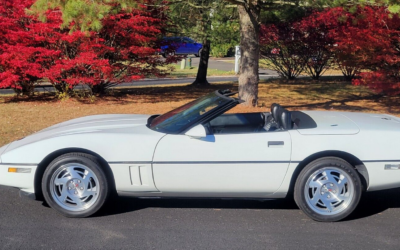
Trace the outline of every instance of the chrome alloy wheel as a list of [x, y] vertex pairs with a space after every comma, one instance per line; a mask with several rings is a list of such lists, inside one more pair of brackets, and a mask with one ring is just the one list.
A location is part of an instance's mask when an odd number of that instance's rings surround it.
[[52, 176], [49, 189], [53, 200], [61, 207], [69, 211], [82, 211], [91, 207], [97, 200], [101, 191], [98, 178], [97, 178], [96, 174], [87, 167], [81, 164], [75, 163], [69, 163], [58, 168]]
[[304, 192], [305, 198], [310, 208], [315, 212], [322, 215], [335, 215], [345, 210], [351, 203], [353, 199], [355, 191], [354, 185], [352, 180], [348, 174], [339, 168], [333, 167], [326, 167], [314, 172], [308, 179], [304, 188]]

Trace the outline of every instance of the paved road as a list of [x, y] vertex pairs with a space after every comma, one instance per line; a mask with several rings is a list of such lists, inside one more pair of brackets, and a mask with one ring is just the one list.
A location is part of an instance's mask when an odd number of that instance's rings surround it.
[[104, 211], [96, 217], [84, 219], [70, 219], [62, 217], [41, 202], [19, 198], [17, 189], [0, 187], [0, 249], [173, 249], [372, 249], [400, 249], [399, 229], [400, 221], [400, 189], [381, 192], [370, 193], [363, 197], [362, 203], [352, 217], [347, 221], [335, 223], [318, 223], [309, 219], [291, 202], [286, 201], [212, 200], [140, 200], [132, 198], [119, 198]]
[[[124, 83], [117, 86], [118, 87], [146, 86], [163, 85], [170, 85], [177, 84], [192, 83], [196, 78], [181, 78], [179, 79], [148, 79], [137, 81]], [[214, 69], [218, 69], [228, 71], [234, 70], [234, 64], [222, 61], [210, 60], [209, 63], [209, 68]], [[225, 76], [221, 77], [208, 77], [208, 81], [211, 83], [223, 82], [234, 81], [238, 81], [238, 76]], [[260, 79], [268, 79], [272, 77], [279, 77], [275, 71], [264, 69], [260, 69]], [[54, 91], [54, 87], [45, 86], [40, 87], [36, 87], [36, 91], [41, 92], [50, 92]], [[15, 92], [11, 89], [0, 89], [0, 94], [12, 94]], [[198, 67], [199, 59], [194, 57], [192, 65], [194, 67]]]
[[[193, 82], [196, 78], [181, 78], [179, 79], [149, 79], [119, 84], [117, 87], [122, 87], [147, 86], [164, 85], [185, 84], [189, 84]], [[207, 79], [210, 83], [225, 82], [233, 82], [238, 80], [237, 76], [231, 76], [226, 77], [224, 76], [222, 77], [208, 77]], [[41, 92], [53, 92], [54, 88], [50, 86], [43, 86], [41, 87], [36, 87], [34, 91]], [[0, 94], [15, 94], [14, 90], [10, 89], [0, 89]], [[260, 79], [268, 79], [274, 77], [278, 77], [271, 75], [260, 75]], [[79, 88], [79, 86], [75, 88]]]

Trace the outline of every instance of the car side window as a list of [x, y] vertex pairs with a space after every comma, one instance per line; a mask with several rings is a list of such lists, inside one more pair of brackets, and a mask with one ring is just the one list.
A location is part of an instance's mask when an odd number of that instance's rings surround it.
[[187, 43], [191, 43], [189, 44], [194, 43], [194, 41], [188, 38], [184, 38], [183, 41], [183, 42]]
[[269, 116], [269, 113], [240, 113], [236, 114], [225, 114], [215, 118], [208, 123], [206, 127], [212, 134], [229, 134], [252, 133], [269, 132], [274, 131], [279, 129], [270, 127], [269, 131], [264, 129], [267, 121], [267, 116]]

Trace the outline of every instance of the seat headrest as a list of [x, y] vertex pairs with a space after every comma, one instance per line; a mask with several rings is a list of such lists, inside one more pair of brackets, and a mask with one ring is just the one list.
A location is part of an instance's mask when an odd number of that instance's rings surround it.
[[272, 116], [276, 122], [279, 122], [279, 117], [278, 110], [282, 107], [279, 104], [275, 103], [274, 102], [271, 106], [271, 112]]
[[291, 113], [287, 110], [283, 109], [282, 112], [281, 116], [280, 125], [282, 125], [282, 127], [286, 130], [292, 129], [292, 124]]

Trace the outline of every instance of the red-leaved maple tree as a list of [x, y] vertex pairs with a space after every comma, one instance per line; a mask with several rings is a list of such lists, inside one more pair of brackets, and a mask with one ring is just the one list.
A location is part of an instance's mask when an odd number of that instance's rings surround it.
[[129, 13], [121, 12], [110, 16], [103, 20], [103, 28], [98, 32], [83, 33], [78, 31], [72, 32], [68, 29], [61, 29], [61, 13], [56, 10], [46, 12], [46, 22], [39, 22], [35, 16], [27, 15], [25, 11], [34, 1], [0, 0], [0, 88], [13, 88], [22, 93], [32, 93], [34, 87], [41, 78], [48, 81], [60, 92], [67, 92], [73, 89], [76, 85], [81, 84], [89, 86], [94, 93], [102, 93], [108, 88], [117, 84], [142, 78], [149, 75], [165, 76], [166, 72], [161, 67], [175, 59], [173, 57], [166, 61], [156, 55], [160, 47], [159, 40], [166, 22], [158, 16], [157, 10], [143, 5]]
[[[319, 14], [319, 20], [330, 27], [329, 34], [335, 42], [333, 49], [335, 59], [339, 64], [343, 72], [349, 79], [357, 75], [361, 77], [360, 79], [354, 79], [353, 83], [357, 85], [366, 85], [378, 92], [382, 92], [388, 94], [400, 94], [400, 18], [396, 15], [391, 15], [387, 9], [383, 7], [358, 7], [355, 12], [349, 12], [340, 7], [327, 10]], [[359, 73], [362, 69], [367, 72]]]
[[56, 50], [47, 48], [43, 45], [43, 41], [47, 39], [40, 33], [33, 31], [37, 28], [38, 21], [33, 18], [26, 16], [25, 9], [31, 5], [33, 1], [24, 1], [0, 0], [0, 88], [11, 87], [21, 93], [32, 93], [35, 83], [40, 79], [44, 77], [46, 69], [50, 67], [55, 58], [59, 56], [60, 52]]
[[334, 44], [335, 42], [333, 38], [330, 34], [331, 26], [319, 20], [320, 12], [313, 12], [312, 14], [295, 23], [294, 24], [294, 28], [301, 34], [300, 39], [304, 46], [307, 51], [308, 58], [305, 58], [305, 64], [304, 71], [310, 75], [311, 75], [313, 79], [319, 79], [322, 74], [330, 67], [332, 59], [333, 53]]
[[295, 79], [303, 70], [312, 76], [313, 79], [318, 79], [323, 72], [328, 68], [332, 53], [333, 40], [329, 35], [327, 26], [318, 20], [319, 13], [317, 12], [306, 17], [296, 21], [279, 23], [272, 25], [261, 25], [260, 40], [261, 55], [266, 58], [271, 62], [271, 66], [282, 76], [288, 79]]
[[281, 76], [290, 80], [294, 79], [302, 72], [309, 57], [309, 51], [301, 39], [302, 34], [296, 29], [292, 23], [281, 23], [273, 25], [262, 25], [260, 31], [260, 53], [262, 57], [267, 59], [270, 67], [278, 72]]
[[353, 80], [354, 85], [366, 85], [378, 92], [388, 94], [400, 94], [400, 17], [389, 13], [388, 9], [383, 7], [360, 6], [351, 12], [341, 7], [325, 9], [321, 12], [316, 12], [297, 21], [266, 26], [262, 26], [260, 38], [261, 54], [269, 59], [274, 69], [278, 71], [281, 75], [289, 79], [293, 79], [304, 70], [314, 78], [318, 79], [328, 65], [335, 63], [340, 68], [347, 80]]

